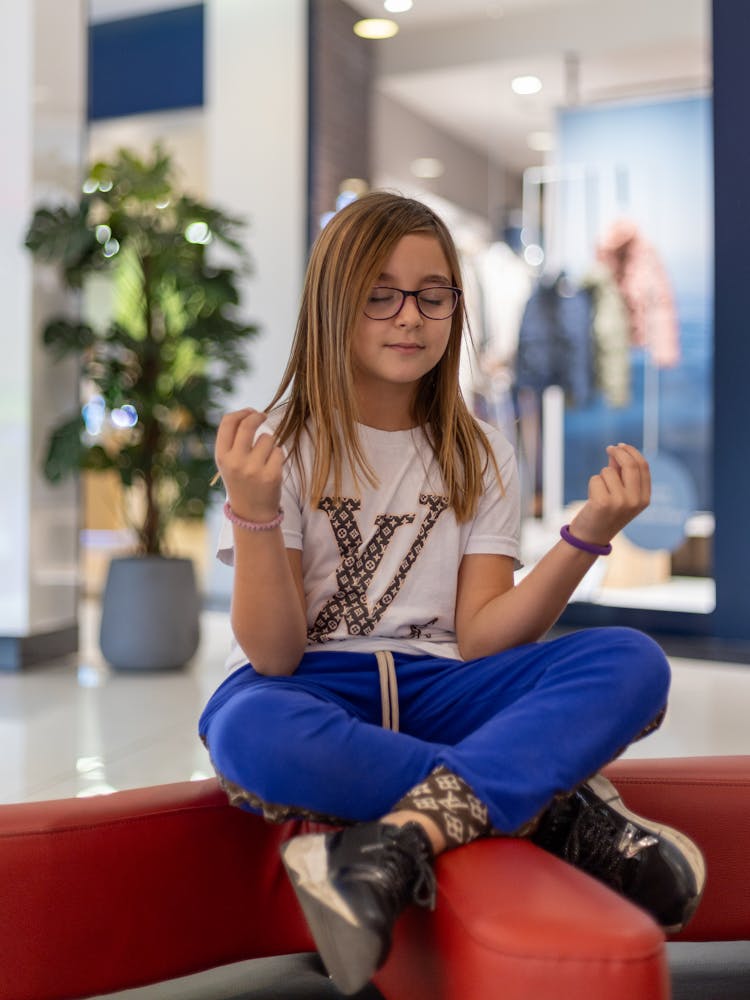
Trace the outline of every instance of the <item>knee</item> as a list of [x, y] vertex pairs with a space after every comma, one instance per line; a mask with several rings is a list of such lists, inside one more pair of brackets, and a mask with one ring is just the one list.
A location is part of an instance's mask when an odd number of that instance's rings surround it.
[[651, 705], [655, 713], [661, 710], [666, 703], [671, 675], [669, 663], [661, 647], [650, 637], [635, 629], [624, 627], [613, 627], [608, 629], [608, 643], [616, 660], [617, 668], [616, 672], [623, 689], [622, 694], [627, 693]]
[[252, 760], [267, 750], [269, 721], [274, 718], [274, 710], [270, 702], [274, 699], [271, 692], [252, 688], [239, 691], [215, 712], [206, 729], [205, 740], [215, 765], [240, 756], [243, 760]]

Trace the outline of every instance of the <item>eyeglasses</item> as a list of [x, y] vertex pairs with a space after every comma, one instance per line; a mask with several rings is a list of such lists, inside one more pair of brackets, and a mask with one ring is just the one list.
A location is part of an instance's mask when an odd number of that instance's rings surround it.
[[393, 318], [400, 312], [408, 296], [414, 296], [420, 314], [426, 318], [436, 320], [446, 319], [452, 316], [455, 311], [462, 293], [461, 289], [449, 286], [435, 286], [412, 291], [383, 286], [377, 286], [371, 289], [364, 308], [364, 315], [373, 320], [385, 320]]

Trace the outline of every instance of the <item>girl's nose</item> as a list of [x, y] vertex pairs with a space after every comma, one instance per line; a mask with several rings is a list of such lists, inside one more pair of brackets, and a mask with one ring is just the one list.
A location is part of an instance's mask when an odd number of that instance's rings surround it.
[[406, 296], [403, 305], [396, 318], [398, 323], [404, 325], [410, 325], [421, 324], [423, 318], [418, 308], [415, 296]]

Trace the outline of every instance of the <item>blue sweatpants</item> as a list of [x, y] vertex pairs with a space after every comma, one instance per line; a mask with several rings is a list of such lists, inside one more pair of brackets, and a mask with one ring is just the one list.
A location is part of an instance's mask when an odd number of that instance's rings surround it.
[[659, 646], [639, 631], [612, 627], [579, 631], [550, 641], [526, 645], [473, 661], [394, 654], [398, 691], [399, 731], [383, 728], [380, 680], [374, 653], [308, 652], [292, 676], [265, 677], [248, 665], [231, 674], [210, 698], [198, 726], [217, 772], [229, 788], [250, 793], [250, 802], [270, 803], [348, 821], [369, 821], [385, 815], [411, 789], [440, 764], [461, 777], [486, 805], [494, 829], [513, 834], [544, 809], [557, 793], [570, 791], [614, 758], [664, 712], [669, 684], [669, 666]]

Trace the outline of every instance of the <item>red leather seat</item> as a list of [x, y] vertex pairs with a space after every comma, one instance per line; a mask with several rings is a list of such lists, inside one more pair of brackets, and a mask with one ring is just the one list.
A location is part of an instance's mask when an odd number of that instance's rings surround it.
[[[0, 811], [0, 994], [5, 1000], [71, 1000], [175, 977], [243, 959], [312, 950], [312, 943], [279, 860], [279, 844], [299, 828], [293, 823], [278, 828], [230, 807], [213, 780], [120, 792], [106, 797], [1, 806]], [[590, 878], [521, 840], [481, 841], [438, 858], [438, 905], [434, 913], [412, 908], [398, 922], [391, 956], [375, 982], [387, 1000], [488, 1000], [501, 995], [506, 1000], [605, 997], [609, 1000], [667, 1000], [669, 985], [663, 934], [649, 917]], [[744, 940], [750, 938], [750, 869], [746, 849], [750, 824], [750, 757], [618, 761], [607, 770], [631, 808], [684, 830], [698, 841], [708, 860], [708, 885], [698, 913], [681, 938], [687, 940]]]

